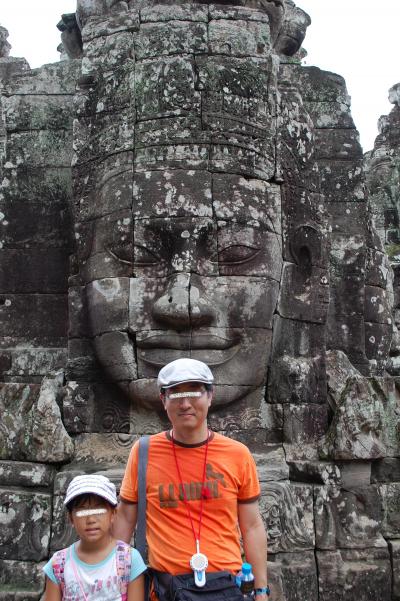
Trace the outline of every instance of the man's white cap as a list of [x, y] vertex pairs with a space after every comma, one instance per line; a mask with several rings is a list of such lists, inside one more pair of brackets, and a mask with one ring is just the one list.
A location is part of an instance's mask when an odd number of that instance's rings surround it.
[[115, 485], [106, 477], [101, 475], [80, 475], [73, 478], [68, 487], [63, 505], [67, 505], [72, 499], [84, 494], [91, 494], [96, 495], [108, 501], [111, 505], [116, 506], [118, 502], [117, 500], [116, 489]]
[[215, 381], [213, 375], [209, 367], [204, 362], [189, 358], [180, 358], [169, 363], [160, 370], [157, 381], [159, 388], [169, 388], [185, 382], [200, 382], [206, 384], [211, 384]]

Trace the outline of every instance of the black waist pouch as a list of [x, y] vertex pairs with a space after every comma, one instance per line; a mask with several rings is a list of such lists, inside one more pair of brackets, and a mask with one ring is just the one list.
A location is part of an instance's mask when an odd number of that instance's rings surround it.
[[234, 578], [230, 573], [226, 571], [206, 573], [206, 583], [204, 587], [197, 587], [194, 582], [194, 578], [192, 574], [185, 574], [173, 576], [167, 573], [159, 572], [153, 570], [152, 573], [154, 590], [159, 600], [160, 601], [243, 601], [243, 596], [236, 584]]

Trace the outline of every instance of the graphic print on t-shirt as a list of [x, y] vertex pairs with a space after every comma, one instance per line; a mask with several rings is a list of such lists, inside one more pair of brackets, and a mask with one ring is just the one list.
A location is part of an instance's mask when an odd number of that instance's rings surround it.
[[220, 486], [226, 487], [226, 483], [223, 474], [214, 471], [211, 464], [206, 463], [206, 482], [202, 482], [194, 481], [177, 485], [173, 483], [165, 484], [160, 484], [158, 488], [159, 504], [160, 508], [177, 508], [179, 501], [183, 502], [185, 498], [190, 501], [200, 500], [204, 494], [204, 489], [208, 490], [207, 498], [217, 499], [221, 496], [220, 491]]

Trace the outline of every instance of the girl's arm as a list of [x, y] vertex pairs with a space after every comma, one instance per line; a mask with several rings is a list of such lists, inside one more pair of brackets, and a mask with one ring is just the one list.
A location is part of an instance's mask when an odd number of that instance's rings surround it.
[[[144, 578], [143, 573], [136, 578], [128, 584], [127, 597], [127, 601], [144, 601]], [[45, 601], [56, 601], [56, 598], [49, 599], [48, 600], [46, 596]]]
[[61, 590], [60, 586], [56, 584], [46, 576], [46, 587], [45, 592], [44, 601], [62, 601], [62, 597]]

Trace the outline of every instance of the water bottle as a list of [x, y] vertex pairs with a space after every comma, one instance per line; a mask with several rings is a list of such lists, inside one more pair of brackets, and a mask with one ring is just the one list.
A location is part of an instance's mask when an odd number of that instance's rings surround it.
[[251, 564], [247, 563], [243, 563], [241, 570], [236, 576], [236, 584], [240, 589], [243, 595], [244, 599], [252, 599], [254, 591], [254, 575], [252, 572], [252, 568]]

